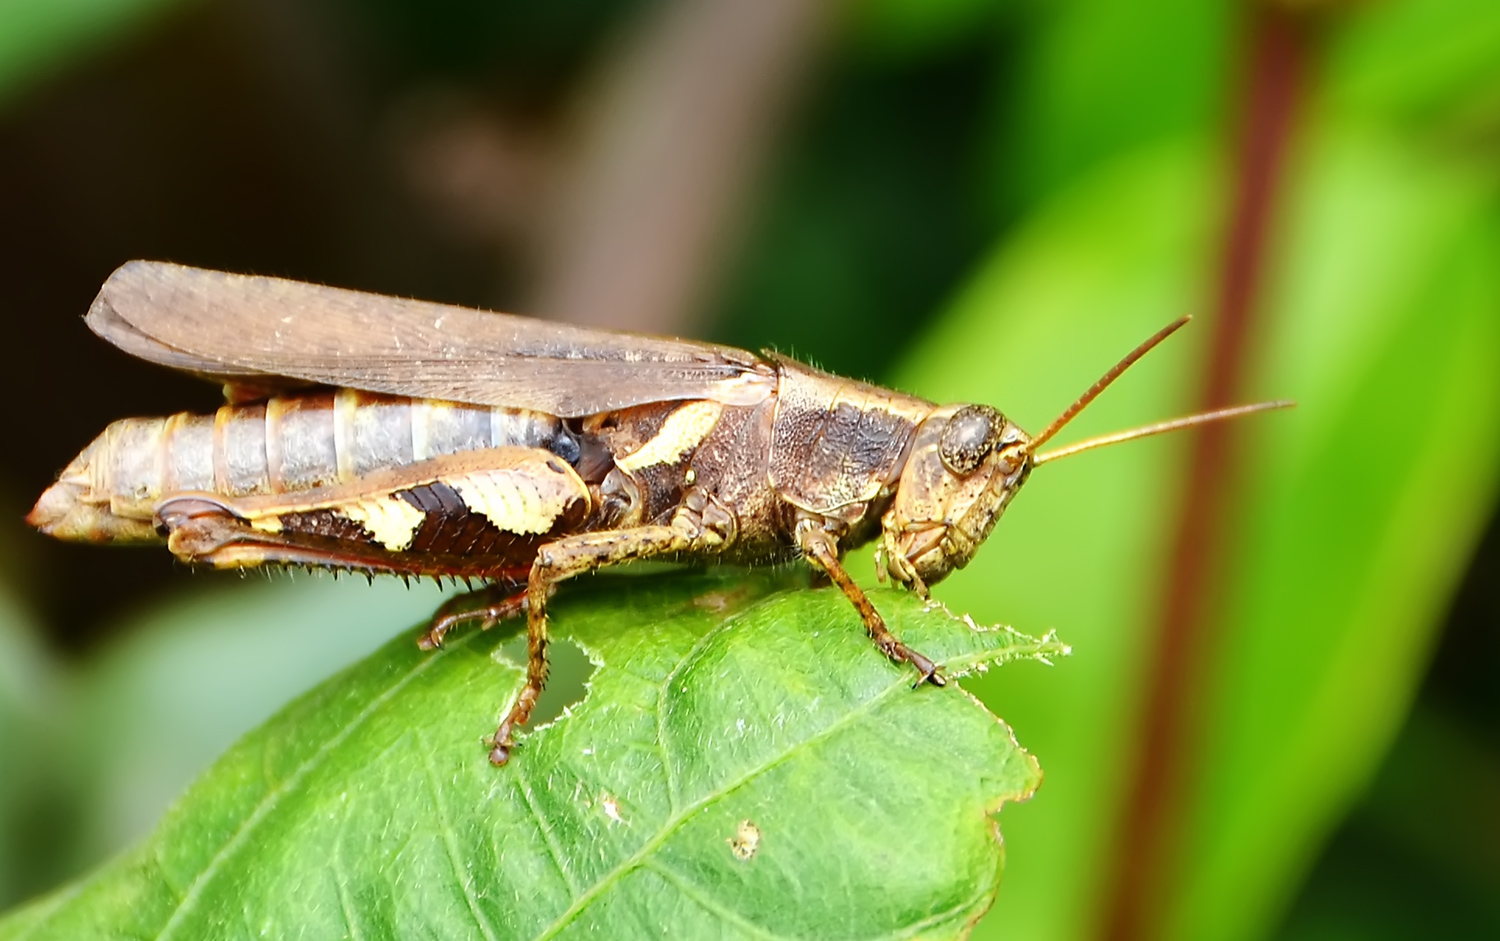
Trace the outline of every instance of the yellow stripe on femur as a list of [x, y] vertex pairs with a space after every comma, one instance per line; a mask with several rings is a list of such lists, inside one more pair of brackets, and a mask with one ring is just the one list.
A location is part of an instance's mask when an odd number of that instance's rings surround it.
[[425, 512], [397, 496], [392, 495], [353, 501], [339, 505], [334, 509], [342, 516], [361, 523], [377, 542], [390, 551], [402, 551], [409, 547], [426, 516]]
[[543, 534], [548, 532], [573, 501], [586, 496], [587, 491], [570, 485], [576, 477], [570, 474], [559, 480], [538, 476], [532, 472], [504, 469], [482, 472], [475, 472], [451, 481], [451, 485], [470, 510], [483, 516], [501, 531], [519, 534]]

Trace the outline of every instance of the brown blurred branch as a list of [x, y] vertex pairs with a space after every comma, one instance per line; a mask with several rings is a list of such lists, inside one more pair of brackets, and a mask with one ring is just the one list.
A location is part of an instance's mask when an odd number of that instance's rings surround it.
[[742, 197], [762, 161], [795, 89], [836, 12], [833, 0], [671, 0], [659, 6], [600, 73], [581, 113], [571, 158], [560, 182], [555, 221], [543, 239], [531, 311], [574, 321], [656, 332], [678, 332], [688, 323], [736, 229]]
[[[1187, 776], [1198, 741], [1192, 719], [1201, 700], [1193, 672], [1208, 650], [1224, 547], [1218, 537], [1231, 517], [1235, 428], [1228, 424], [1205, 426], [1193, 440], [1187, 489], [1161, 594], [1163, 607], [1145, 679], [1146, 698], [1137, 739], [1136, 765], [1123, 808], [1121, 831], [1111, 865], [1101, 936], [1121, 941], [1162, 937], [1171, 894], [1171, 880], [1183, 861], [1172, 857], [1193, 783]], [[1216, 290], [1211, 349], [1198, 406], [1206, 411], [1229, 404], [1242, 382], [1264, 272], [1267, 237], [1277, 204], [1285, 158], [1292, 137], [1305, 66], [1305, 51], [1294, 14], [1279, 5], [1258, 6], [1250, 21], [1249, 52], [1236, 159], [1236, 185]]]

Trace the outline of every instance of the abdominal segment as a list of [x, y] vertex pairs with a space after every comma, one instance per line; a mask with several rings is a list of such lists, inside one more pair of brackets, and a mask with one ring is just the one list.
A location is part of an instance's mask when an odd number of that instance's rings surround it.
[[574, 464], [580, 457], [580, 443], [556, 416], [524, 410], [373, 394], [345, 389], [284, 394], [263, 402], [226, 405], [213, 414], [127, 419], [113, 423], [62, 472], [57, 483], [43, 494], [29, 518], [31, 524], [59, 538], [79, 541], [125, 543], [160, 542], [154, 514], [161, 501], [185, 493], [213, 494], [226, 504], [263, 496], [306, 505], [308, 493], [342, 485], [356, 485], [383, 469], [407, 467], [446, 457], [506, 448], [535, 449]]

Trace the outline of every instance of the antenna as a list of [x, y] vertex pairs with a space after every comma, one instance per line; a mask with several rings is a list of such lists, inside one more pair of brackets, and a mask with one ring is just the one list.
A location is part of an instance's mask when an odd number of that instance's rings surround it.
[[1099, 379], [1065, 411], [1030, 442], [1029, 450], [1033, 452], [1050, 439], [1091, 403], [1128, 368], [1165, 339], [1190, 321], [1192, 316], [1185, 316], [1163, 328], [1139, 345]]
[[1027, 449], [1033, 456], [1032, 462], [1034, 466], [1097, 448], [1195, 426], [1231, 419], [1258, 412], [1294, 406], [1295, 401], [1279, 400], [1220, 409], [1191, 415], [1096, 437], [1043, 453], [1037, 453], [1038, 448], [1054, 436], [1094, 400], [1134, 363], [1191, 320], [1191, 316], [1184, 316], [1158, 331], [1139, 345], [1109, 370], [1070, 406], [1028, 444]]
[[1232, 407], [1200, 413], [1147, 425], [1128, 430], [1102, 435], [1036, 455], [1032, 459], [1033, 466], [1070, 456], [1097, 448], [1195, 426], [1232, 419], [1260, 412], [1291, 407], [1297, 404], [1292, 400], [1276, 400], [1247, 405]]

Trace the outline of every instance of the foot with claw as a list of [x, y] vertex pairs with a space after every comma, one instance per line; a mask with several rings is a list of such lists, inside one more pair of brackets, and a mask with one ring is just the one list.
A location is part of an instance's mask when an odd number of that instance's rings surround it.
[[486, 744], [490, 746], [489, 761], [496, 766], [503, 766], [508, 762], [516, 745], [513, 734], [515, 728], [526, 723], [530, 716], [540, 692], [540, 688], [529, 685], [523, 688], [517, 700], [506, 717], [497, 728], [493, 736], [486, 740]]
[[946, 679], [940, 671], [940, 667], [928, 658], [917, 652], [903, 647], [901, 658], [911, 663], [919, 672], [919, 676], [913, 685], [914, 690], [925, 683], [930, 683], [935, 686], [942, 687], [946, 685]]
[[503, 742], [493, 737], [486, 739], [484, 743], [489, 749], [488, 760], [493, 766], [502, 767], [508, 763], [515, 745], [508, 737]]
[[877, 645], [888, 658], [899, 663], [908, 663], [917, 669], [919, 675], [913, 686], [914, 690], [925, 683], [940, 687], [946, 686], [946, 678], [942, 675], [940, 666], [924, 655], [910, 648], [887, 632], [882, 640], [877, 641]]

